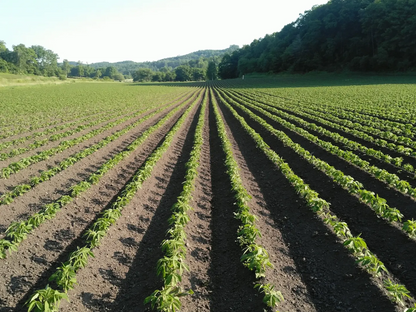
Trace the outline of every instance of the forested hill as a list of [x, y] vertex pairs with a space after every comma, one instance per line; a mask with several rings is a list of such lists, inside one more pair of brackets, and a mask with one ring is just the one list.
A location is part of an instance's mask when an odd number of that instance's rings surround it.
[[179, 56], [162, 59], [157, 61], [149, 62], [141, 62], [125, 61], [113, 63], [106, 62], [94, 63], [89, 65], [95, 68], [101, 68], [111, 66], [116, 68], [120, 72], [126, 75], [130, 74], [140, 68], [148, 68], [154, 71], [158, 71], [163, 68], [167, 68], [174, 69], [181, 65], [186, 64], [198, 63], [202, 59], [208, 60], [210, 59], [214, 59], [219, 61], [226, 53], [231, 53], [235, 51], [239, 48], [237, 45], [231, 45], [229, 48], [221, 50], [202, 50]]
[[285, 26], [278, 32], [268, 35], [225, 56], [219, 66], [219, 75], [223, 78], [234, 78], [251, 72], [305, 72], [317, 70], [331, 71], [338, 70], [371, 71], [401, 71], [416, 70], [416, 0], [331, 0], [327, 4], [316, 6], [302, 15], [295, 21]]

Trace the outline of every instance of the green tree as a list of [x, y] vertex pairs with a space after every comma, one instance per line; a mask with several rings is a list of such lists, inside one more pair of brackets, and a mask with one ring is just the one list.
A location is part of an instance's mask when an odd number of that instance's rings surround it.
[[6, 43], [4, 41], [0, 40], [0, 59], [1, 57], [1, 53], [7, 51]]
[[62, 71], [64, 75], [68, 76], [68, 75], [71, 71], [71, 66], [68, 60], [66, 59], [64, 59], [61, 67]]
[[165, 73], [158, 71], [156, 72], [154, 72], [152, 77], [151, 81], [158, 82], [164, 81], [165, 79]]
[[204, 69], [200, 68], [193, 68], [191, 69], [192, 75], [192, 80], [195, 81], [201, 81], [206, 80], [206, 71]]
[[102, 77], [102, 73], [100, 69], [97, 69], [94, 74], [94, 78], [97, 78], [98, 79]]
[[214, 61], [210, 61], [208, 64], [208, 66], [206, 74], [208, 80], [216, 80], [218, 76], [218, 71], [216, 63]]
[[192, 71], [190, 66], [188, 65], [180, 65], [182, 66], [178, 66], [175, 70], [176, 77], [175, 80], [178, 81], [190, 81], [193, 79], [192, 75]]
[[225, 54], [222, 59], [219, 65], [218, 74], [220, 78], [224, 79], [237, 78], [239, 74], [238, 71], [238, 62], [240, 53], [239, 49], [238, 51], [234, 51], [231, 55], [229, 54]]
[[117, 73], [113, 75], [112, 79], [117, 80], [115, 81], [120, 81], [120, 82], [124, 81], [124, 75], [118, 72]]
[[164, 77], [165, 75], [164, 80], [165, 81], [175, 81], [176, 77], [176, 75], [174, 71], [167, 71], [169, 72], [165, 72]]
[[37, 45], [35, 46], [31, 46], [30, 49], [32, 49], [36, 54], [36, 59], [39, 69], [40, 73], [45, 76], [53, 76], [57, 74], [58, 70], [58, 65], [57, 63], [58, 55], [54, 53], [54, 52], [50, 50], [46, 50], [44, 47]]
[[84, 66], [81, 62], [77, 62], [79, 63], [75, 66], [71, 68], [71, 76], [76, 77], [84, 77]]
[[114, 77], [118, 74], [118, 70], [113, 66], [108, 66], [108, 68], [107, 66], [103, 75], [105, 77], [110, 77], [108, 78], [114, 79]]
[[134, 83], [135, 82], [142, 82], [151, 81], [154, 74], [152, 70], [148, 68], [141, 68], [137, 70], [132, 74]]
[[16, 46], [13, 46], [13, 54], [12, 56], [13, 62], [17, 68], [18, 72], [21, 73], [25, 73], [34, 74], [36, 71], [38, 67], [37, 68], [36, 54], [34, 50], [26, 47], [24, 44], [20, 44]]
[[92, 67], [88, 65], [86, 66], [84, 66], [84, 76], [87, 77], [93, 78], [95, 75], [95, 69]]

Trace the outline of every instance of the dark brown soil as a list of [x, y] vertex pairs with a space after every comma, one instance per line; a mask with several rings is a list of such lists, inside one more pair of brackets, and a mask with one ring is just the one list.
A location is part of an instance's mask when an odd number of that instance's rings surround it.
[[[249, 205], [253, 214], [257, 216], [256, 224], [263, 236], [256, 241], [268, 251], [273, 268], [268, 269], [264, 282], [273, 284], [283, 294], [285, 301], [278, 306], [279, 311], [325, 312], [334, 311], [404, 311], [391, 302], [380, 285], [382, 281], [365, 272], [330, 229], [307, 207], [283, 175], [256, 146], [227, 108], [221, 103], [219, 106], [240, 172], [244, 186], [252, 197]], [[144, 299], [164, 284], [156, 273], [156, 263], [163, 255], [160, 245], [166, 237], [171, 208], [181, 191], [197, 122], [201, 107], [200, 102], [190, 113], [168, 149], [132, 201], [124, 208], [121, 218], [111, 227], [85, 268], [76, 273], [78, 284], [68, 294], [71, 302], [62, 301], [60, 311], [150, 311], [150, 305], [144, 306]], [[203, 148], [192, 201], [193, 211], [189, 212], [190, 221], [186, 227], [187, 263], [190, 271], [184, 273], [181, 285], [185, 290], [192, 289], [194, 294], [182, 298], [182, 311], [220, 312], [227, 311], [269, 311], [262, 301], [262, 296], [254, 286], [256, 282], [254, 274], [241, 264], [242, 250], [236, 242], [239, 221], [234, 218], [235, 202], [224, 162], [225, 157], [217, 131], [211, 101], [206, 110]], [[173, 117], [147, 139], [144, 144], [105, 175], [100, 182], [59, 211], [55, 218], [44, 223], [24, 240], [17, 251], [0, 261], [0, 312], [25, 311], [24, 304], [33, 292], [46, 286], [49, 278], [60, 264], [67, 260], [69, 254], [84, 243], [83, 235], [101, 211], [109, 208], [136, 171], [158, 145], [187, 107], [181, 108]], [[331, 202], [331, 210], [349, 225], [354, 234], [361, 233], [370, 248], [386, 265], [395, 278], [409, 289], [412, 295], [416, 294], [415, 241], [408, 238], [397, 226], [393, 226], [380, 219], [365, 205], [349, 194], [246, 116], [241, 110], [237, 110], [277, 153], [285, 159], [296, 173], [325, 199]], [[115, 141], [19, 197], [10, 205], [0, 205], [0, 238], [12, 221], [23, 220], [68, 191], [69, 187], [86, 178], [102, 164], [119, 152], [169, 112], [176, 105], [151, 118]], [[402, 195], [354, 166], [328, 153], [296, 134], [267, 119], [274, 127], [287, 133], [291, 138], [322, 159], [360, 181], [369, 189], [383, 195], [392, 206], [396, 206], [409, 218], [416, 217], [415, 203], [410, 197]], [[30, 177], [137, 120], [141, 115], [45, 161], [23, 170], [8, 180], [0, 180], [0, 193], [5, 192], [17, 184], [27, 182]], [[184, 88], [184, 102], [203, 90], [199, 88]]]

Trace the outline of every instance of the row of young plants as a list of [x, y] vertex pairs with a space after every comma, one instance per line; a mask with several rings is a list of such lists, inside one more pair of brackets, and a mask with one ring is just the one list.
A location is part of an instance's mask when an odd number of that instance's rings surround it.
[[[4, 193], [0, 197], [0, 205], [13, 203], [14, 199], [24, 194], [34, 187], [43, 182], [50, 180], [54, 176], [78, 162], [84, 158], [92, 154], [136, 127], [143, 122], [149, 119], [172, 105], [171, 103], [168, 107], [164, 106], [145, 116], [124, 128], [108, 136], [99, 142], [76, 153], [61, 161], [58, 165], [43, 171], [39, 175], [31, 177], [29, 183], [24, 183], [17, 185], [9, 192]], [[141, 113], [143, 113], [153, 108], [149, 108], [142, 111]]]
[[[22, 129], [19, 133], [33, 131], [38, 128], [55, 125], [72, 120], [77, 120], [91, 114], [124, 110], [134, 110], [146, 107], [156, 102], [165, 103], [185, 93], [190, 92], [190, 88], [186, 88], [174, 86], [140, 86], [133, 87], [127, 84], [113, 84], [105, 83], [99, 84], [79, 83], [51, 86], [39, 86], [35, 88], [1, 88], [0, 93], [0, 103], [1, 119], [14, 128], [18, 127]], [[0, 130], [0, 139], [5, 138], [9, 139], [13, 135], [18, 133], [13, 128], [10, 134]]]
[[[32, 119], [26, 123], [19, 121], [14, 120], [13, 123], [18, 126], [14, 128], [10, 129], [2, 129], [0, 136], [0, 140], [24, 133], [30, 132], [39, 129], [43, 128], [52, 127], [56, 125], [58, 126], [62, 123], [76, 121], [80, 118], [86, 115], [85, 112], [79, 112], [77, 113], [75, 112], [66, 116], [60, 115], [58, 119], [51, 119], [43, 118], [37, 122]], [[97, 114], [101, 114], [101, 111], [97, 109], [89, 113], [92, 115]], [[107, 111], [107, 113], [111, 113], [114, 109]], [[40, 135], [35, 134], [35, 137], [38, 137]]]
[[30, 151], [37, 148], [41, 147], [51, 142], [54, 142], [69, 136], [73, 135], [86, 129], [91, 128], [103, 122], [111, 119], [116, 118], [126, 113], [124, 112], [115, 112], [117, 113], [108, 114], [100, 118], [92, 117], [93, 120], [86, 124], [80, 125], [73, 129], [68, 130], [64, 132], [54, 134], [48, 138], [41, 140], [37, 140], [33, 143], [29, 144], [27, 147], [23, 147], [15, 149], [9, 152], [4, 153], [0, 153], [0, 161], [3, 161], [9, 158], [11, 158]]
[[223, 120], [218, 109], [218, 105], [212, 90], [210, 89], [211, 102], [213, 107], [218, 133], [225, 156], [225, 161], [226, 171], [231, 183], [231, 188], [234, 195], [236, 210], [234, 214], [236, 219], [242, 222], [238, 229], [237, 236], [237, 241], [244, 252], [240, 259], [243, 265], [255, 273], [257, 281], [254, 287], [264, 294], [263, 301], [268, 307], [275, 308], [284, 300], [282, 293], [276, 290], [272, 284], [264, 282], [267, 267], [272, 267], [267, 250], [255, 241], [257, 237], [261, 237], [261, 233], [254, 222], [258, 218], [250, 212], [249, 202], [251, 197], [243, 185], [239, 172], [240, 169], [237, 162], [234, 157], [231, 143], [228, 138]]
[[401, 193], [410, 195], [414, 199], [416, 199], [416, 189], [411, 186], [409, 182], [402, 180], [395, 174], [390, 173], [387, 170], [381, 169], [374, 165], [370, 165], [369, 162], [362, 159], [351, 151], [346, 151], [336, 146], [329, 142], [322, 140], [318, 137], [311, 134], [307, 131], [290, 123], [279, 117], [269, 113], [261, 108], [256, 106], [254, 109], [261, 112], [261, 113], [278, 122], [285, 127], [297, 133], [331, 153], [344, 159], [360, 168], [364, 171], [371, 174], [381, 181], [401, 192]]
[[55, 126], [51, 128], [46, 128], [45, 130], [31, 133], [28, 135], [18, 138], [13, 139], [6, 141], [0, 143], [0, 150], [2, 150], [25, 142], [29, 140], [41, 137], [58, 132], [67, 128], [69, 128], [78, 124], [82, 124], [86, 121], [92, 118], [96, 118], [100, 115], [108, 114], [110, 112], [102, 112], [98, 114], [92, 114], [84, 118], [69, 122]]
[[[95, 136], [124, 122], [141, 114], [143, 111], [141, 110], [129, 116], [126, 116], [118, 120], [113, 121], [105, 124], [96, 129], [92, 130], [84, 135], [68, 140], [64, 140], [60, 142], [58, 146], [42, 151], [34, 155], [23, 158], [18, 161], [10, 163], [8, 166], [1, 168], [1, 178], [8, 178], [12, 175], [34, 164], [47, 159], [52, 156], [62, 152], [67, 149], [83, 142], [94, 137]], [[99, 124], [112, 118], [105, 117], [93, 123]], [[121, 112], [117, 113], [117, 117], [121, 116], [125, 112], [119, 113]]]
[[[299, 103], [296, 102], [291, 104], [285, 103], [284, 107], [290, 109], [295, 109], [303, 111], [313, 116], [317, 116], [325, 120], [335, 122], [341, 126], [360, 131], [360, 132], [369, 133], [370, 135], [380, 137], [379, 142], [383, 144], [386, 139], [393, 142], [402, 144], [413, 149], [416, 149], [416, 141], [413, 140], [411, 136], [398, 135], [389, 130], [381, 130], [376, 127], [363, 125], [359, 122], [355, 122], [332, 115], [330, 110], [320, 110], [315, 107], [308, 107], [304, 105], [299, 106]], [[390, 142], [384, 144], [390, 144]]]
[[[154, 125], [148, 128], [145, 132], [122, 151], [106, 162], [86, 179], [73, 186], [62, 196], [52, 203], [43, 206], [41, 210], [28, 218], [27, 220], [13, 222], [6, 231], [6, 237], [0, 240], [0, 259], [6, 257], [8, 252], [10, 253], [17, 250], [17, 248], [22, 241], [27, 238], [27, 235], [36, 228], [46, 221], [52, 219], [60, 209], [87, 190], [93, 185], [97, 184], [106, 173], [120, 162], [127, 157], [141, 145], [150, 135], [161, 127], [179, 110], [185, 105], [190, 103], [185, 102], [174, 109]], [[190, 101], [194, 102], [198, 99], [193, 99]]]
[[[352, 177], [344, 174], [341, 170], [338, 170], [324, 161], [316, 157], [306, 150], [300, 145], [294, 142], [282, 131], [277, 130], [274, 128], [263, 119], [242, 105], [234, 101], [223, 93], [222, 94], [227, 102], [240, 108], [259, 124], [289, 147], [295, 152], [329, 177], [335, 182], [352, 194], [356, 195], [360, 201], [367, 205], [378, 215], [384, 218], [390, 222], [396, 222], [400, 224], [403, 230], [411, 237], [416, 237], [416, 221], [412, 220], [408, 220], [401, 224], [401, 222], [403, 215], [397, 208], [393, 208], [388, 205], [386, 200], [373, 192], [369, 191], [362, 186], [364, 185]], [[277, 117], [260, 108], [254, 107], [253, 108], [268, 117], [277, 121]]]
[[282, 117], [287, 120], [291, 120], [302, 126], [304, 128], [317, 132], [322, 135], [330, 138], [334, 141], [342, 144], [349, 149], [358, 151], [394, 166], [399, 170], [403, 170], [413, 174], [415, 170], [413, 166], [409, 163], [403, 164], [403, 157], [393, 157], [388, 154], [383, 153], [382, 151], [367, 147], [355, 141], [350, 140], [335, 132], [330, 131], [313, 123], [308, 122], [294, 115], [256, 101], [245, 98], [243, 99], [240, 97], [233, 95], [233, 93], [228, 92], [226, 93], [241, 104], [248, 104], [252, 107], [260, 107], [266, 110]]
[[[268, 80], [258, 83], [254, 80], [246, 80], [244, 85], [249, 87], [250, 92], [254, 92], [261, 97], [263, 95], [288, 102], [298, 103], [307, 107], [318, 105], [324, 109], [333, 110], [338, 110], [376, 117], [404, 124], [416, 124], [416, 111], [414, 108], [414, 97], [413, 86], [397, 85], [370, 86], [366, 85], [359, 86], [355, 85], [347, 86], [323, 86], [315, 87], [311, 84], [306, 88], [293, 88], [293, 85], [281, 84], [279, 88], [274, 88], [277, 81]], [[241, 81], [220, 81], [220, 85], [229, 88], [236, 88], [240, 91], [245, 90], [241, 88]], [[270, 86], [266, 90], [265, 86]]]
[[171, 208], [171, 216], [168, 221], [170, 227], [167, 232], [167, 238], [163, 241], [161, 245], [164, 256], [157, 263], [157, 275], [163, 279], [163, 289], [157, 289], [145, 299], [144, 304], [151, 304], [152, 309], [157, 308], [158, 311], [169, 312], [179, 310], [182, 306], [180, 298], [188, 294], [193, 294], [193, 290], [185, 291], [180, 286], [184, 270], [189, 271], [186, 261], [186, 235], [185, 228], [190, 219], [187, 212], [193, 209], [191, 204], [195, 181], [198, 175], [198, 170], [202, 147], [204, 142], [203, 135], [206, 108], [208, 100], [207, 91], [205, 95], [200, 111], [194, 137], [193, 144], [189, 159], [185, 165], [186, 171], [182, 190], [175, 203]]
[[[361, 267], [371, 274], [382, 278], [384, 284], [379, 286], [386, 290], [391, 300], [401, 305], [404, 305], [404, 299], [408, 297], [412, 302], [416, 301], [410, 296], [410, 293], [405, 286], [394, 282], [394, 278], [389, 272], [384, 264], [370, 250], [362, 237], [358, 236], [353, 236], [346, 222], [340, 221], [338, 217], [329, 210], [330, 203], [319, 197], [318, 193], [312, 189], [301, 178], [295, 174], [287, 163], [274, 151], [270, 147], [256, 131], [248, 125], [244, 118], [238, 114], [232, 106], [217, 93], [221, 102], [232, 114], [240, 123], [243, 129], [252, 137], [255, 142], [257, 147], [273, 162], [289, 181], [301, 198], [305, 201], [307, 206], [319, 216], [325, 223], [329, 225], [338, 237], [342, 240], [343, 244], [356, 258]], [[404, 311], [411, 312], [416, 311], [416, 309], [409, 308]]]
[[151, 176], [153, 169], [159, 160], [170, 146], [175, 135], [186, 120], [190, 112], [200, 100], [199, 96], [185, 111], [166, 135], [160, 146], [156, 148], [135, 173], [131, 179], [122, 190], [116, 200], [112, 203], [111, 207], [102, 212], [100, 216], [85, 233], [85, 244], [70, 254], [67, 261], [57, 268], [54, 274], [52, 274], [49, 280], [55, 284], [55, 288], [48, 285], [43, 289], [36, 290], [26, 303], [29, 311], [58, 311], [61, 299], [65, 299], [69, 300], [67, 292], [73, 288], [77, 282], [76, 277], [77, 271], [87, 265], [88, 258], [93, 255], [92, 250], [99, 245], [101, 240], [106, 234], [110, 227], [121, 217], [123, 208], [128, 205], [142, 185], [145, 180]]
[[372, 127], [386, 131], [395, 133], [401, 136], [414, 137], [415, 133], [415, 130], [412, 124], [408, 123], [401, 123], [395, 122], [381, 118], [376, 117], [363, 114], [358, 112], [346, 111], [340, 108], [336, 109], [331, 108], [330, 110], [321, 108], [318, 105], [316, 109], [327, 114], [330, 111], [332, 115], [342, 119], [348, 120], [355, 123], [359, 123], [367, 126]]
[[[72, 155], [60, 162], [60, 164], [47, 170], [43, 171], [37, 176], [32, 177], [29, 182], [20, 184], [14, 187], [12, 191], [4, 193], [0, 198], [0, 205], [12, 203], [16, 197], [20, 196], [27, 192], [33, 187], [43, 182], [48, 180], [60, 172], [66, 169], [82, 159], [90, 155], [99, 149], [103, 147], [112, 141], [116, 140], [120, 136], [126, 133], [135, 127], [140, 123], [150, 118], [159, 112], [163, 110], [163, 105], [160, 109], [148, 116], [146, 116], [137, 121], [132, 125], [111, 135], [94, 145]], [[127, 118], [133, 118], [137, 115], [143, 113], [152, 108], [149, 108], [136, 113]], [[184, 95], [172, 102], [169, 106], [179, 102], [186, 96]]]
[[[269, 89], [267, 93], [288, 100], [304, 103], [309, 107], [317, 107], [323, 110], [338, 112], [342, 114], [348, 118], [348, 115], [352, 116], [356, 116], [359, 120], [363, 118], [367, 119], [371, 121], [384, 123], [391, 128], [397, 128], [398, 132], [410, 130], [414, 132], [415, 128], [413, 125], [416, 120], [416, 112], [414, 108], [414, 100], [412, 91], [402, 89], [394, 91], [391, 85], [387, 88], [383, 87], [383, 93], [380, 93], [381, 90], [374, 89], [370, 94], [365, 94], [369, 89], [365, 86], [351, 89], [328, 87], [325, 92], [318, 91], [314, 93], [312, 88], [300, 92], [301, 96], [296, 96], [294, 92], [289, 92], [288, 97], [279, 96], [274, 91]], [[398, 99], [397, 95], [395, 91], [403, 95], [407, 94], [408, 99]], [[326, 103], [322, 103], [324, 99]], [[316, 100], [320, 101], [318, 104]]]
[[[85, 117], [85, 112], [78, 117], [83, 117], [85, 118], [80, 119], [76, 118], [71, 118], [71, 120], [76, 120], [68, 123], [45, 129], [45, 130], [32, 133], [26, 136], [19, 138], [13, 139], [9, 141], [5, 141], [0, 143], [0, 150], [16, 145], [20, 144], [28, 140], [37, 138], [58, 132], [65, 129], [84, 122], [91, 119], [97, 119], [99, 115], [104, 115], [108, 118], [112, 113], [112, 115], [116, 112], [121, 113], [119, 106], [118, 108], [112, 108], [105, 111], [100, 111], [98, 112], [94, 111], [90, 113]], [[43, 145], [48, 142], [56, 141], [59, 139], [75, 133], [76, 132], [74, 132], [63, 134], [62, 133], [54, 135], [47, 139], [36, 141], [31, 145], [31, 149], [39, 147]], [[4, 160], [11, 157], [21, 154], [20, 149], [15, 150], [8, 153], [4, 153], [0, 154], [0, 160]], [[175, 101], [176, 102], [189, 96], [189, 92], [187, 92], [178, 97]], [[125, 108], [123, 112], [129, 112], [131, 115], [131, 108]], [[29, 129], [25, 125], [24, 129]], [[30, 127], [31, 130], [34, 127]]]
[[[328, 126], [338, 131], [342, 131], [358, 138], [372, 143], [381, 147], [389, 149], [397, 153], [416, 158], [416, 152], [412, 148], [391, 142], [385, 140], [381, 138], [375, 138], [371, 135], [359, 130], [345, 126], [339, 123], [336, 123], [331, 120], [328, 120], [326, 113], [319, 113], [313, 110], [310, 110], [306, 108], [301, 109], [296, 106], [284, 105], [283, 103], [279, 103], [272, 99], [274, 101], [263, 101], [256, 97], [252, 93], [244, 92], [244, 95], [252, 100], [256, 100], [257, 102], [278, 108], [279, 110], [295, 114], [315, 121], [326, 126]], [[243, 93], [234, 92], [240, 95]]]

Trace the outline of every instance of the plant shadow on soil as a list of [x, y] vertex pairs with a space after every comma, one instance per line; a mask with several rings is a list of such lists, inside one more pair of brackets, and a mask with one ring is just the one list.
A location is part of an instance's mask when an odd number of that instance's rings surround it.
[[[15, 308], [4, 309], [0, 309], [0, 312], [12, 311], [17, 312], [22, 312], [27, 311], [27, 307], [24, 305], [28, 300], [35, 290], [42, 289], [49, 283], [48, 279], [56, 270], [61, 264], [68, 260], [68, 256], [80, 246], [85, 245], [85, 240], [84, 238], [87, 231], [101, 215], [102, 212], [109, 208], [117, 198], [118, 194], [111, 199], [106, 206], [101, 209], [94, 219], [88, 222], [80, 218], [75, 221], [81, 224], [85, 224], [84, 229], [77, 237], [74, 237], [70, 244], [63, 249], [60, 246], [60, 241], [62, 233], [65, 237], [66, 233], [61, 232], [54, 238], [58, 240], [54, 240], [48, 239], [45, 243], [44, 249], [51, 250], [60, 251], [60, 254], [55, 262], [46, 270], [42, 273], [30, 289], [27, 290], [25, 295], [17, 304]], [[32, 260], [44, 264], [46, 260], [42, 257], [37, 257]], [[50, 286], [56, 288], [53, 284]]]
[[[281, 142], [274, 136], [267, 132], [238, 108], [237, 112], [246, 118], [247, 123], [260, 133], [266, 142], [285, 159], [296, 160], [289, 163], [295, 172], [301, 173], [302, 178], [325, 199], [332, 203], [331, 210], [340, 218], [348, 224], [353, 235], [362, 234], [371, 251], [385, 264], [390, 271], [396, 275], [412, 294], [416, 294], [416, 270], [414, 266], [414, 260], [416, 256], [416, 241], [408, 238], [404, 232], [397, 227], [393, 226], [387, 221], [378, 217], [368, 206], [360, 202], [357, 197], [351, 195], [345, 190], [334, 182], [323, 173], [308, 163], [296, 154], [289, 148], [284, 148]], [[318, 147], [294, 132], [288, 131], [277, 123], [266, 117], [264, 119], [276, 129], [283, 131], [294, 141], [298, 143], [311, 152], [317, 157], [325, 161], [361, 182], [377, 194], [381, 194], [392, 207], [398, 207], [408, 218], [415, 217], [414, 202], [410, 197], [399, 193], [360, 169]], [[382, 232], [384, 237], [379, 237]]]
[[[285, 243], [289, 248], [289, 255], [295, 262], [296, 270], [306, 286], [309, 296], [317, 311], [395, 311], [395, 306], [371, 281], [371, 275], [359, 269], [354, 259], [334, 234], [315, 215], [298, 196], [294, 189], [280, 171], [270, 169], [276, 166], [256, 147], [252, 138], [242, 129], [240, 124], [222, 104], [221, 108], [238, 146], [250, 170], [257, 181], [275, 225], [282, 234]], [[281, 143], [279, 146], [270, 146], [280, 154], [285, 148]], [[290, 165], [298, 160], [292, 156]], [[288, 268], [289, 272], [295, 268]]]
[[[75, 218], [75, 222], [82, 224], [84, 224], [84, 230], [68, 244], [64, 250], [59, 249], [60, 253], [57, 259], [53, 264], [49, 265], [49, 269], [45, 270], [38, 278], [31, 288], [26, 291], [26, 293], [21, 300], [17, 303], [16, 307], [1, 307], [0, 312], [7, 312], [11, 311], [16, 312], [20, 312], [27, 311], [27, 307], [24, 305], [33, 293], [36, 290], [44, 288], [48, 281], [49, 278], [61, 264], [68, 260], [68, 256], [80, 246], [85, 245], [85, 233], [101, 215], [102, 212], [110, 208], [119, 196], [117, 192], [97, 214], [95, 218], [89, 222], [86, 221], [80, 218]], [[60, 243], [58, 241], [48, 240], [44, 247], [49, 250], [56, 250], [56, 245]], [[32, 260], [39, 263], [45, 263], [45, 259], [42, 257], [37, 257]], [[101, 308], [103, 300], [97, 300], [95, 303]], [[133, 171], [132, 171], [128, 180], [125, 184], [126, 185], [131, 182]], [[88, 294], [83, 294], [82, 297], [88, 302]], [[161, 140], [156, 148], [162, 144]], [[104, 295], [102, 299], [106, 300], [106, 295]], [[23, 284], [15, 284], [15, 287]], [[94, 298], [90, 301], [94, 302]], [[57, 238], [59, 240], [59, 234]], [[114, 311], [118, 311], [116, 308]]]
[[235, 207], [234, 203], [235, 201], [231, 189], [230, 180], [226, 172], [225, 161], [225, 155], [222, 149], [216, 125], [214, 113], [211, 104], [209, 110], [209, 119], [211, 159], [212, 197], [212, 219], [211, 223], [212, 237], [212, 243], [211, 256], [212, 262], [209, 270], [211, 291], [210, 311], [257, 311], [262, 312], [266, 307], [262, 301], [262, 297], [254, 287], [256, 281], [254, 273], [242, 265], [240, 258], [242, 255], [242, 249], [236, 242], [239, 223], [234, 217]]
[[[170, 159], [169, 158], [165, 172], [161, 177], [156, 177], [157, 182], [155, 187], [151, 187], [153, 190], [149, 192], [148, 204], [143, 204], [143, 208], [152, 214], [154, 214], [149, 218], [141, 216], [141, 223], [148, 223], [145, 229], [136, 224], [129, 224], [127, 227], [129, 231], [133, 231], [145, 234], [140, 242], [132, 242], [127, 240], [128, 232], [126, 237], [122, 239], [123, 244], [135, 244], [136, 253], [134, 259], [127, 259], [116, 252], [113, 258], [123, 261], [129, 261], [130, 265], [127, 273], [124, 279], [120, 281], [118, 294], [114, 301], [107, 304], [106, 309], [112, 311], [150, 311], [150, 305], [144, 306], [144, 299], [157, 289], [161, 289], [163, 285], [161, 278], [156, 275], [156, 266], [157, 262], [163, 255], [160, 245], [165, 238], [168, 227], [167, 221], [171, 214], [170, 209], [177, 199], [182, 189], [182, 183], [186, 172], [185, 163], [187, 162], [193, 143], [193, 135], [195, 131], [198, 114], [201, 108], [198, 108], [194, 116], [189, 130], [186, 135], [185, 139], [174, 146], [175, 154], [179, 156], [177, 161]], [[85, 305], [92, 309], [92, 305], [97, 303], [84, 301]]]

